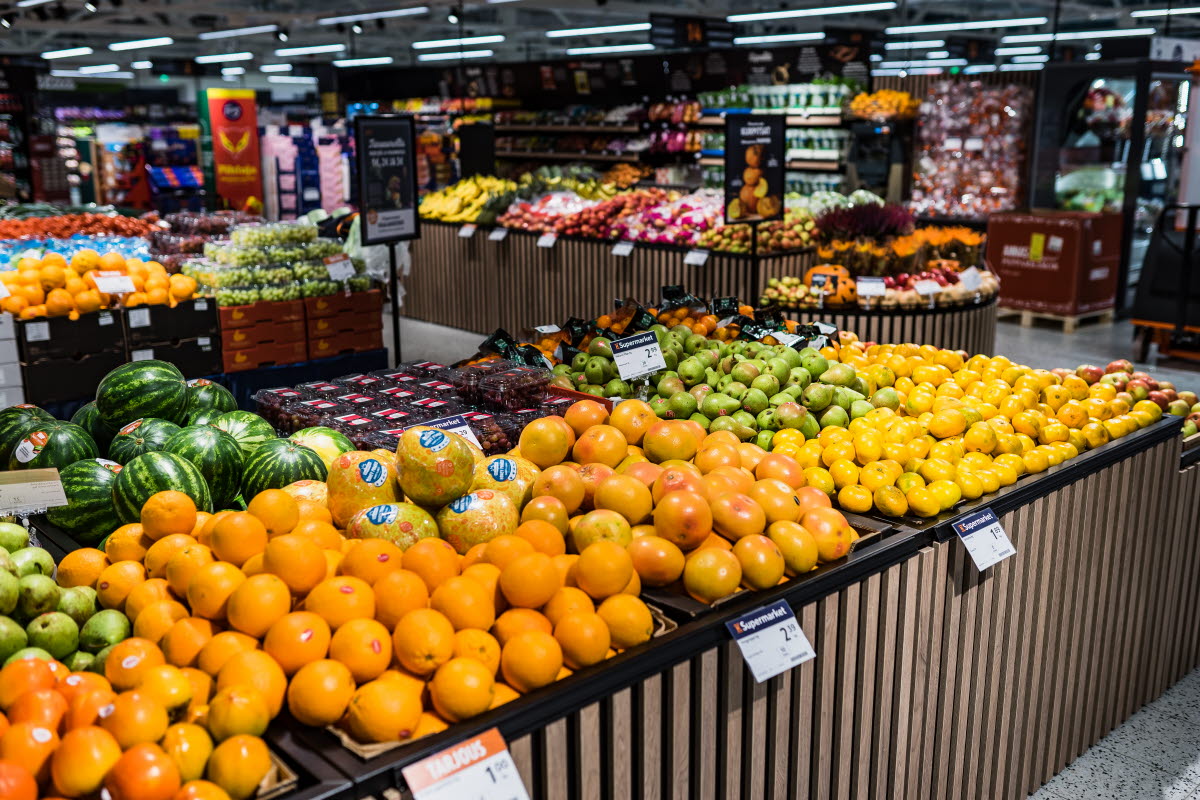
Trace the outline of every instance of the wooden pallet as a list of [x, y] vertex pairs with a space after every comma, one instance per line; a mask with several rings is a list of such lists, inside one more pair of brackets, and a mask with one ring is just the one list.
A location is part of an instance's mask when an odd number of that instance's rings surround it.
[[1077, 315], [1060, 315], [1035, 311], [1001, 307], [998, 311], [998, 317], [1003, 318], [1011, 316], [1019, 316], [1021, 327], [1033, 327], [1035, 320], [1041, 319], [1061, 323], [1064, 333], [1073, 333], [1080, 323], [1086, 321], [1094, 319], [1101, 324], [1111, 323], [1114, 319], [1114, 309], [1105, 309]]

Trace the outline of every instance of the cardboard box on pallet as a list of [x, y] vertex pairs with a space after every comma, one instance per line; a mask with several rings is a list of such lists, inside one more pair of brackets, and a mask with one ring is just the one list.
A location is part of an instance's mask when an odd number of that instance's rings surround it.
[[82, 315], [75, 321], [65, 316], [28, 320], [18, 320], [16, 326], [16, 340], [22, 363], [33, 363], [46, 359], [73, 359], [82, 355], [125, 350], [125, 332], [120, 310], [104, 310]]
[[1023, 213], [996, 213], [988, 219], [986, 255], [989, 268], [1001, 278], [1000, 303], [1001, 307], [1067, 316], [1075, 316], [1114, 307], [1121, 253], [1121, 214], [1037, 210]]
[[223, 364], [218, 338], [206, 336], [176, 342], [152, 344], [137, 348], [131, 348], [130, 361], [156, 359], [173, 364], [189, 379], [222, 373]]
[[308, 341], [308, 359], [325, 358], [345, 353], [361, 352], [382, 348], [382, 330], [362, 330], [360, 331], [341, 332], [331, 336], [310, 337]]
[[224, 351], [253, 348], [265, 344], [281, 344], [307, 341], [304, 321], [280, 321], [278, 322], [261, 322], [251, 327], [242, 327], [225, 330], [220, 334]]
[[156, 344], [217, 336], [220, 331], [216, 303], [208, 298], [196, 298], [178, 304], [173, 308], [165, 305], [143, 306], [127, 310], [124, 314], [127, 346], [131, 349]]
[[94, 392], [95, 388], [107, 373], [128, 361], [126, 350], [123, 345], [108, 351], [44, 359], [21, 365], [25, 397], [38, 404], [50, 404], [77, 400]]
[[305, 322], [305, 306], [303, 300], [293, 300], [289, 301], [264, 301], [244, 306], [219, 307], [220, 330], [224, 331], [229, 329], [252, 327], [263, 322]]
[[307, 342], [302, 338], [300, 341], [288, 343], [263, 343], [250, 348], [223, 351], [222, 357], [225, 372], [243, 371], [266, 366], [274, 366], [304, 362], [307, 358]]

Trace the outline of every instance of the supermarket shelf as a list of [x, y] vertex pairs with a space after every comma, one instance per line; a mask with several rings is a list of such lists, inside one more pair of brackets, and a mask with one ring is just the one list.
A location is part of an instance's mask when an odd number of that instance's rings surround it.
[[[845, 120], [839, 115], [811, 115], [788, 113], [785, 120], [787, 126], [794, 127], [827, 127], [841, 125]], [[705, 115], [692, 124], [703, 126], [724, 126], [726, 118], [722, 115]], [[765, 115], [777, 115], [776, 112], [756, 111], [750, 113]]]
[[[834, 160], [795, 160], [786, 162], [785, 168], [789, 170], [834, 171], [839, 171], [843, 167], [842, 162]], [[723, 166], [725, 162], [723, 157], [715, 156], [701, 157], [697, 162], [702, 166]]]
[[525, 151], [496, 151], [495, 156], [499, 158], [526, 159], [537, 159], [579, 161], [624, 162], [638, 161], [638, 154], [621, 155], [608, 153], [568, 153]]
[[497, 133], [525, 131], [530, 132], [563, 133], [636, 133], [640, 131], [640, 127], [635, 125], [576, 125], [534, 124], [498, 124], [494, 127]]

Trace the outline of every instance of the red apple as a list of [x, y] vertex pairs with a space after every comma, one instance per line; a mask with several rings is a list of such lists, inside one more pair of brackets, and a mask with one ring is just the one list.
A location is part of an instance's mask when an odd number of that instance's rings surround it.
[[1110, 362], [1105, 368], [1105, 373], [1111, 373], [1122, 372], [1127, 373], [1132, 372], [1134, 368], [1132, 363], [1124, 358]]
[[1160, 391], [1153, 391], [1148, 394], [1148, 399], [1156, 404], [1164, 411], [1166, 411], [1170, 401], [1164, 393]]
[[1104, 371], [1100, 367], [1093, 365], [1080, 365], [1076, 370], [1076, 375], [1084, 380], [1090, 385], [1096, 383], [1104, 375]]
[[1126, 384], [1126, 389], [1135, 401], [1145, 400], [1151, 390], [1146, 380], [1139, 378], [1133, 378]]

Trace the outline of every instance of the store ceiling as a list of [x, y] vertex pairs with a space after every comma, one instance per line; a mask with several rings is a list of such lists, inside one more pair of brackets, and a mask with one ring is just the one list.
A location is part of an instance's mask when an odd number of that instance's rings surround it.
[[[81, 52], [52, 60], [56, 69], [76, 70], [113, 65], [127, 71], [136, 61], [175, 60], [234, 53], [252, 55], [227, 63], [251, 73], [264, 65], [290, 64], [298, 75], [306, 66], [347, 59], [392, 59], [394, 65], [416, 64], [421, 55], [452, 53], [459, 50], [490, 50], [498, 60], [529, 60], [563, 57], [567, 48], [642, 44], [649, 40], [645, 30], [548, 37], [546, 31], [646, 23], [650, 13], [713, 17], [858, 5], [868, 0], [820, 0], [802, 5], [779, 2], [720, 0], [679, 0], [649, 4], [626, 0], [489, 0], [485, 3], [454, 0], [410, 0], [396, 3], [362, 0], [333, 4], [325, 0], [242, 1], [222, 0], [8, 0], [0, 3], [0, 53], [38, 55], [45, 52], [77, 49]], [[855, 13], [816, 13], [782, 19], [737, 21], [735, 36], [772, 36], [821, 31], [826, 25], [877, 30], [883, 40], [944, 38], [955, 31], [883, 35], [887, 27], [1055, 16], [1055, 0], [986, 1], [970, 4], [948, 0], [902, 0], [896, 8]], [[1168, 17], [1137, 14], [1173, 5], [1165, 0], [1063, 0], [1058, 18], [1062, 32], [1151, 28], [1166, 32]], [[1051, 23], [960, 31], [972, 37], [1050, 33]], [[1200, 36], [1200, 8], [1170, 16], [1171, 35]], [[170, 37], [172, 44], [112, 49], [114, 43]], [[400, 16], [325, 24], [329, 18], [380, 13], [399, 12]], [[288, 53], [289, 49], [315, 45], [342, 46], [340, 51], [307, 55]], [[206, 33], [247, 28], [262, 30], [221, 38], [200, 37]], [[464, 37], [501, 37], [502, 41], [447, 43]], [[1175, 0], [1174, 8], [1188, 6], [1188, 0]]]

